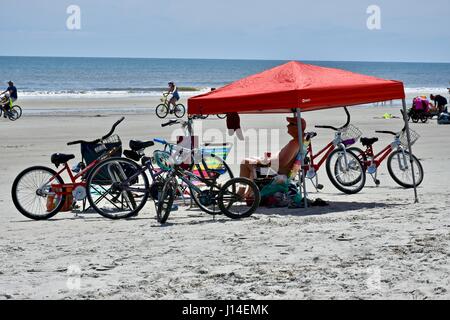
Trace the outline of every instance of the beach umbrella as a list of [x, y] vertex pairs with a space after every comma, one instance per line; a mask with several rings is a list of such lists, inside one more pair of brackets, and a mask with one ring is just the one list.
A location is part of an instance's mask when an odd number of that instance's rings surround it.
[[[402, 81], [388, 80], [339, 69], [322, 67], [295, 61], [291, 61], [268, 70], [244, 78], [210, 92], [192, 97], [188, 99], [188, 115], [198, 115], [232, 113], [246, 114], [257, 113], [293, 113], [300, 120], [302, 112], [379, 102], [391, 100], [401, 99], [403, 103], [403, 116], [406, 128], [409, 151], [412, 155], [409, 127], [406, 114], [406, 105], [404, 87]], [[418, 202], [413, 163], [411, 158], [415, 202]], [[305, 179], [303, 179], [303, 193], [306, 206], [306, 192]], [[302, 132], [301, 121], [297, 121], [300, 136]], [[303, 150], [301, 136], [300, 138], [300, 150]], [[302, 169], [304, 163], [302, 158]]]

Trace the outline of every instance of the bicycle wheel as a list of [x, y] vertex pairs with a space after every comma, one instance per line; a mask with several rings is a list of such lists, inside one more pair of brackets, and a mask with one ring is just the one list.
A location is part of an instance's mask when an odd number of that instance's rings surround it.
[[161, 193], [159, 194], [157, 206], [157, 221], [162, 224], [166, 222], [170, 214], [175, 197], [176, 189], [176, 182], [172, 176], [165, 182]]
[[12, 108], [12, 109], [17, 111], [18, 115], [18, 117], [19, 119], [22, 115], [22, 108], [20, 106], [16, 105], [15, 104]]
[[346, 150], [348, 150], [354, 153], [358, 158], [363, 166], [364, 170], [367, 170], [366, 165], [367, 157], [364, 151], [361, 149], [357, 147], [351, 147]]
[[35, 166], [26, 169], [17, 176], [13, 183], [11, 192], [13, 203], [19, 212], [28, 218], [36, 220], [42, 220], [51, 218], [59, 212], [63, 206], [65, 201], [65, 196], [62, 194], [59, 195], [52, 191], [52, 184], [64, 185], [63, 179], [53, 170], [49, 168], [41, 166]]
[[13, 109], [9, 111], [8, 112], [8, 116], [9, 120], [14, 121], [15, 121], [20, 117], [18, 111]]
[[416, 186], [419, 186], [422, 182], [424, 177], [424, 173], [423, 168], [420, 162], [414, 155], [410, 156], [409, 152], [400, 150], [395, 150], [389, 157], [387, 161], [387, 165], [388, 169], [390, 175], [396, 183], [405, 188], [413, 188], [414, 186], [410, 160], [412, 159], [414, 163], [415, 175]]
[[260, 193], [258, 188], [254, 182], [246, 178], [233, 178], [226, 183], [221, 189], [218, 196], [218, 204], [223, 214], [232, 219], [238, 219], [248, 217], [258, 208], [260, 201]]
[[191, 197], [197, 206], [203, 211], [212, 215], [221, 214], [222, 212], [218, 205], [218, 195], [221, 188], [228, 181], [235, 177], [227, 163], [220, 158], [207, 155], [208, 156], [203, 156], [202, 161], [194, 166], [191, 171], [197, 176], [210, 182], [210, 186], [198, 180], [193, 183], [196, 185], [196, 190], [190, 187], [189, 189]]
[[339, 190], [347, 194], [354, 194], [361, 191], [365, 184], [366, 177], [364, 168], [359, 159], [352, 151], [345, 149], [336, 149], [327, 157], [326, 165], [327, 175], [334, 186]]
[[217, 117], [220, 119], [225, 119], [227, 115], [225, 114], [217, 114]]
[[185, 108], [183, 104], [177, 104], [174, 110], [174, 113], [177, 118], [182, 118], [185, 114]]
[[159, 104], [156, 108], [156, 115], [161, 119], [165, 118], [168, 114], [169, 113], [169, 109], [167, 105], [163, 104]]
[[101, 215], [107, 218], [114, 219], [126, 218], [137, 215], [146, 203], [149, 196], [149, 184], [148, 177], [138, 164], [127, 158], [109, 158], [97, 164], [91, 171], [87, 179], [86, 187], [87, 191], [87, 196], [90, 206]]

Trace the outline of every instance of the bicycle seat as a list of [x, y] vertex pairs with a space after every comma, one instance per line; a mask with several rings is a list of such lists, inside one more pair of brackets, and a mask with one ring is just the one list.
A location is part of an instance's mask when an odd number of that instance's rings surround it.
[[306, 132], [305, 135], [305, 140], [310, 140], [318, 135], [317, 134], [316, 132]]
[[367, 146], [365, 147], [371, 146], [376, 142], [379, 140], [379, 139], [375, 137], [373, 138], [364, 138], [364, 137], [360, 139], [361, 142], [363, 146]]
[[51, 161], [57, 168], [60, 164], [68, 162], [70, 160], [75, 158], [75, 155], [71, 154], [66, 154], [56, 153], [51, 156]]
[[137, 140], [130, 140], [129, 145], [130, 149], [134, 151], [138, 151], [154, 145], [154, 143], [153, 141], [149, 141], [145, 142]]

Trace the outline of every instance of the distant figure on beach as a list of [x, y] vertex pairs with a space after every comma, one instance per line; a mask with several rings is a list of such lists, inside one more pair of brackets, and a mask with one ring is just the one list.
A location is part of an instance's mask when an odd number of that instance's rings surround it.
[[[287, 124], [288, 133], [293, 139], [285, 146], [283, 147], [275, 158], [270, 159], [271, 167], [281, 175], [288, 175], [290, 172], [293, 166], [300, 147], [298, 134], [297, 119], [296, 117], [287, 117], [288, 125]], [[262, 159], [248, 158], [243, 160], [240, 167], [240, 176], [251, 179], [251, 180], [255, 179], [254, 172], [255, 174], [257, 166], [268, 165], [265, 162], [269, 159]], [[306, 127], [306, 121], [301, 117], [302, 130], [303, 132], [302, 136], [304, 136], [304, 132]]]
[[440, 95], [435, 95], [431, 94], [430, 97], [430, 99], [434, 102], [435, 106], [438, 110], [439, 114], [443, 112], [444, 112], [445, 106], [446, 106], [448, 102], [446, 98]]
[[169, 102], [169, 107], [171, 103], [175, 109], [176, 107], [176, 103], [180, 98], [177, 86], [173, 83], [175, 82], [169, 82], [168, 85], [169, 86], [167, 94], [172, 94], [172, 97]]
[[7, 117], [6, 113], [7, 109], [8, 108], [12, 107], [12, 104], [16, 101], [18, 97], [17, 93], [17, 89], [12, 81], [8, 81], [8, 86], [6, 90], [1, 93], [0, 94], [1, 95], [2, 95], [8, 92], [9, 96], [8, 102], [3, 105], [2, 108], [5, 110], [4, 115], [5, 119]]

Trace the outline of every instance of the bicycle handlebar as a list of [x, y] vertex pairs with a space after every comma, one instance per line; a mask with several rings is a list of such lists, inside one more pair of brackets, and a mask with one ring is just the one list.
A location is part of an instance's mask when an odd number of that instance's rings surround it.
[[114, 132], [116, 127], [126, 118], [124, 117], [123, 117], [118, 120], [118, 121], [114, 123], [111, 129], [108, 134], [107, 134], [101, 138], [96, 139], [92, 141], [78, 140], [66, 143], [68, 144], [66, 145], [72, 145], [84, 143], [87, 144], [95, 144], [101, 141], [102, 140], [106, 139], [111, 136]]
[[114, 132], [116, 127], [125, 119], [125, 117], [121, 117], [116, 123], [114, 123], [109, 133], [101, 138], [102, 140], [106, 139], [111, 136]]
[[375, 131], [375, 133], [379, 133], [386, 134], [396, 135], [397, 133], [390, 131]]
[[158, 138], [154, 138], [153, 141], [158, 143], [166, 145], [169, 144], [166, 140]]
[[165, 123], [161, 124], [161, 127], [164, 127], [169, 126], [174, 124], [179, 123], [178, 120], [171, 120]]
[[336, 131], [339, 129], [332, 126], [316, 125], [315, 128], [331, 129], [335, 131]]
[[347, 108], [348, 107], [344, 107], [344, 110], [346, 114], [347, 118], [346, 123], [342, 126], [338, 128], [337, 128], [333, 126], [329, 126], [317, 125], [314, 127], [318, 128], [329, 129], [336, 131], [337, 131], [341, 130], [349, 126], [351, 118], [350, 114]]

